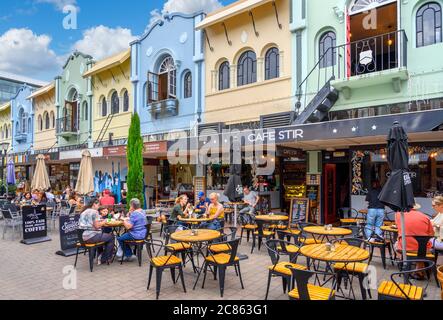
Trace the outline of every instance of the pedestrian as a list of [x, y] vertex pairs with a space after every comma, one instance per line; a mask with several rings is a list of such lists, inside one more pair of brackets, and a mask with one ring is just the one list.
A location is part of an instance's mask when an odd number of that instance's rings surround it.
[[379, 201], [379, 196], [382, 189], [378, 180], [372, 181], [372, 185], [366, 197], [366, 201], [368, 202], [368, 210], [365, 229], [365, 235], [367, 240], [369, 241], [373, 239], [377, 241], [384, 241], [383, 234], [381, 227], [383, 226], [385, 213], [385, 205]]

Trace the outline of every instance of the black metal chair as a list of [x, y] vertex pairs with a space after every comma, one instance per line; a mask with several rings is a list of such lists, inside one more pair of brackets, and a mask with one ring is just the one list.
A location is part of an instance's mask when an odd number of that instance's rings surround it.
[[224, 253], [228, 252], [232, 249], [226, 242], [232, 241], [236, 239], [237, 230], [239, 230], [235, 227], [230, 227], [225, 229], [221, 229], [220, 232], [222, 235], [220, 238], [214, 241], [210, 244], [208, 245], [208, 249], [211, 253], [215, 254], [220, 253]]
[[[123, 254], [124, 252], [126, 247], [126, 246], [133, 247], [134, 247], [134, 252], [137, 258], [140, 268], [142, 264], [142, 256], [143, 248], [147, 240], [152, 240], [152, 235], [151, 231], [152, 223], [152, 219], [153, 218], [149, 217], [147, 218], [146, 231], [147, 229], [145, 239], [133, 240], [127, 240], [123, 242], [123, 248], [122, 246]], [[124, 260], [124, 254], [121, 256], [121, 264], [123, 264]]]
[[[335, 290], [335, 286], [337, 281], [335, 273], [307, 270], [289, 267], [292, 273], [292, 279], [291, 288], [293, 288], [289, 293], [289, 300], [335, 300], [336, 291]], [[318, 286], [314, 284], [310, 284], [309, 281], [315, 275], [315, 279], [314, 283], [317, 281], [319, 276], [326, 278], [327, 277], [332, 280], [332, 284], [331, 288], [324, 287]]]
[[[205, 262], [203, 268], [204, 276], [202, 285], [202, 289], [204, 289], [208, 268], [208, 267], [212, 267], [216, 270], [218, 270], [218, 274], [220, 289], [220, 294], [223, 299], [225, 280], [226, 271], [227, 267], [234, 266], [237, 274], [240, 280], [241, 288], [244, 289], [244, 286], [241, 273], [240, 266], [240, 258], [236, 256], [240, 239], [235, 239], [237, 240], [229, 241], [219, 244], [225, 244], [232, 248], [229, 253], [221, 253], [213, 255], [209, 250], [209, 256], [205, 258]], [[200, 271], [194, 286], [194, 290], [197, 284], [202, 271]]]
[[282, 240], [269, 240], [264, 244], [267, 249], [272, 265], [268, 267], [268, 279], [265, 300], [267, 300], [269, 292], [272, 277], [282, 277], [283, 291], [285, 294], [288, 287], [289, 289], [292, 276], [292, 273], [288, 266], [295, 268], [304, 269], [308, 269], [305, 266], [290, 262], [284, 261], [280, 261], [281, 255], [286, 255], [290, 256], [289, 253], [282, 250], [286, 246], [290, 244]]
[[89, 259], [89, 263], [90, 271], [93, 272], [94, 259], [95, 259], [97, 252], [98, 248], [104, 248], [106, 244], [105, 242], [91, 243], [86, 243], [83, 239], [83, 234], [85, 230], [81, 229], [77, 229], [78, 238], [79, 242], [76, 245], [76, 256], [74, 266], [74, 268], [76, 268], [78, 259], [78, 256], [80, 252], [80, 250], [84, 250], [86, 255], [87, 252]]
[[265, 230], [264, 227], [264, 222], [259, 220], [256, 221], [257, 226], [257, 230], [252, 233], [253, 237], [253, 241], [251, 251], [251, 255], [253, 252], [255, 247], [257, 242], [258, 242], [258, 250], [260, 251], [263, 239], [268, 240], [275, 237], [275, 232], [270, 230]]
[[[277, 248], [277, 250], [281, 253], [289, 256], [290, 258], [290, 262], [296, 263], [299, 253], [300, 248], [298, 245], [294, 244], [289, 241], [284, 241], [285, 237], [291, 239], [293, 236], [298, 238], [298, 235], [289, 235], [288, 237], [288, 233], [283, 230], [277, 230], [277, 237], [280, 241], [281, 239], [281, 243]], [[297, 241], [294, 243], [298, 243]]]
[[[167, 249], [161, 240], [153, 240], [151, 239], [146, 241], [146, 247], [150, 261], [147, 289], [149, 290], [152, 278], [153, 270], [156, 269], [156, 297], [157, 301], [159, 298], [161, 287], [162, 275], [164, 270], [169, 269], [171, 272], [171, 277], [174, 284], [176, 284], [175, 271], [178, 269], [182, 284], [183, 289], [186, 294], [186, 289], [183, 272], [182, 260], [176, 256], [171, 254], [162, 256], [159, 255], [164, 249], [167, 253]], [[155, 250], [156, 247], [159, 250]]]
[[171, 234], [177, 231], [179, 227], [184, 230], [188, 230], [188, 228], [182, 226], [176, 225], [169, 225], [164, 228], [163, 235], [165, 240], [164, 245], [165, 243], [165, 254], [169, 253], [177, 255], [181, 255], [181, 258], [183, 263], [183, 267], [187, 267], [186, 266], [187, 261], [190, 261], [195, 272], [196, 268], [194, 261], [194, 252], [191, 244], [183, 242], [171, 242]]
[[[412, 274], [420, 272], [430, 272], [435, 266], [435, 262], [428, 260], [410, 260], [399, 262], [399, 267], [402, 271], [391, 274], [391, 281], [383, 281], [378, 288], [378, 300], [422, 300], [426, 295], [426, 291], [429, 284], [429, 278], [425, 287], [419, 286], [412, 282]], [[424, 264], [426, 267], [412, 269], [410, 268], [411, 264]], [[400, 280], [396, 280], [397, 277]], [[402, 279], [402, 284], [400, 281]]]
[[356, 209], [352, 208], [340, 208], [339, 211], [340, 218], [340, 222], [341, 226], [354, 225], [356, 225], [359, 221], [359, 213]]

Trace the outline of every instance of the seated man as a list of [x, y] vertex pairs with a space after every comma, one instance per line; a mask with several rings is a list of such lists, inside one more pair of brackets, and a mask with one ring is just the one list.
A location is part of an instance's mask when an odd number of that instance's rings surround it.
[[204, 192], [199, 192], [198, 195], [198, 201], [195, 207], [195, 209], [196, 209], [200, 210], [199, 214], [201, 215], [205, 214], [208, 208], [210, 202], [208, 198], [207, 199]]
[[255, 216], [256, 208], [257, 205], [260, 198], [257, 194], [256, 192], [250, 190], [248, 186], [245, 186], [243, 190], [244, 194], [243, 202], [244, 200], [244, 202], [247, 206], [241, 210], [240, 210], [239, 214], [248, 224], [252, 224], [254, 222], [253, 220]]
[[111, 191], [107, 189], [103, 191], [103, 197], [101, 197], [100, 201], [100, 205], [103, 206], [111, 206], [115, 205], [115, 199], [112, 195], [111, 197]]
[[[121, 236], [117, 239], [119, 243], [119, 250], [117, 256], [121, 257], [123, 254], [122, 250], [124, 241], [143, 240], [146, 238], [147, 229], [146, 228], [147, 221], [146, 216], [144, 212], [141, 208], [141, 202], [137, 199], [132, 199], [130, 202], [129, 218], [125, 219], [123, 224], [127, 231], [126, 233]], [[130, 246], [125, 246], [124, 261], [132, 261], [133, 257], [133, 253]]]

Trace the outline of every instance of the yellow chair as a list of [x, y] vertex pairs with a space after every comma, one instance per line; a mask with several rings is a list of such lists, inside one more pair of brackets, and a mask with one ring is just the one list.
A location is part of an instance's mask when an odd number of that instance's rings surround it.
[[336, 283], [336, 274], [334, 273], [316, 271], [306, 270], [295, 268], [290, 268], [293, 278], [293, 282], [292, 285], [293, 289], [288, 294], [290, 300], [335, 300], [336, 291], [333, 289], [319, 286], [309, 283], [310, 278], [315, 275], [317, 276], [330, 277], [332, 280], [331, 286], [334, 288]]

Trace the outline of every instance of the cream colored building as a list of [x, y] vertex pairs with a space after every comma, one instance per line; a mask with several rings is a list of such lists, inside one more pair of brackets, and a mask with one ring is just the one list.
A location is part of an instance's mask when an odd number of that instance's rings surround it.
[[260, 116], [291, 111], [294, 107], [291, 73], [291, 33], [289, 29], [290, 9], [289, 0], [241, 0], [208, 15], [196, 28], [206, 30], [205, 62], [206, 68], [206, 91], [204, 123], [216, 123], [221, 122], [228, 124], [253, 122], [260, 120]]
[[133, 109], [131, 95], [131, 91], [132, 85], [130, 79], [130, 68], [131, 62], [130, 49], [98, 62], [88, 71], [82, 76], [85, 78], [92, 77], [93, 102], [92, 116], [93, 132], [92, 136], [95, 146], [101, 146], [106, 145], [111, 135], [114, 144], [117, 140], [123, 140], [127, 138], [132, 113]]
[[32, 99], [34, 114], [34, 129], [35, 127], [33, 148], [35, 151], [48, 150], [56, 147], [56, 120], [55, 113], [56, 115], [55, 102], [55, 82], [41, 88], [33, 93], [28, 99]]
[[5, 143], [9, 143], [9, 147], [13, 146], [12, 145], [12, 141], [11, 136], [12, 138], [11, 123], [11, 106], [10, 102], [0, 106], [0, 144]]

